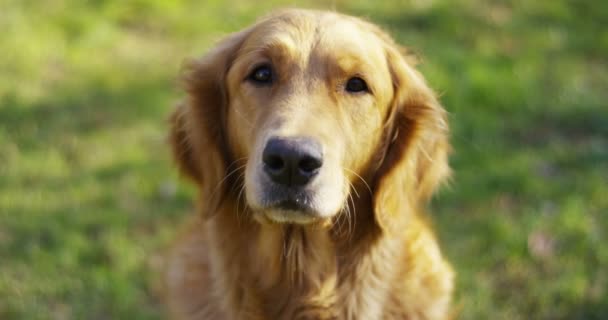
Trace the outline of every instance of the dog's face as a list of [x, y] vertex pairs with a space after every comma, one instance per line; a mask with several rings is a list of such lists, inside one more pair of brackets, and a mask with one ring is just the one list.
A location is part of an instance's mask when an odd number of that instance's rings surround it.
[[[332, 13], [292, 10], [276, 15], [232, 36], [201, 61], [193, 64], [187, 77], [190, 103], [174, 114], [173, 146], [182, 169], [201, 184], [201, 193], [209, 195], [232, 174], [243, 171], [244, 179], [241, 183], [247, 204], [258, 218], [277, 222], [306, 223], [333, 218], [345, 208], [353, 183], [367, 177], [378, 201], [389, 201], [381, 194], [383, 184], [392, 186], [385, 189], [390, 193], [408, 192], [407, 188], [419, 188], [404, 197], [419, 198], [431, 192], [447, 171], [443, 111], [421, 77], [401, 56], [388, 37], [373, 25], [354, 18]], [[431, 166], [423, 159], [421, 151], [434, 162]], [[400, 210], [389, 203], [386, 210]]]
[[235, 157], [247, 159], [244, 184], [247, 203], [256, 214], [261, 214], [274, 221], [304, 223], [334, 216], [344, 207], [352, 180], [370, 160], [382, 135], [383, 127], [393, 93], [391, 76], [387, 65], [385, 53], [378, 37], [349, 20], [324, 15], [319, 21], [304, 23], [281, 20], [261, 25], [245, 39], [227, 75], [227, 93], [229, 98], [227, 124], [230, 144]]

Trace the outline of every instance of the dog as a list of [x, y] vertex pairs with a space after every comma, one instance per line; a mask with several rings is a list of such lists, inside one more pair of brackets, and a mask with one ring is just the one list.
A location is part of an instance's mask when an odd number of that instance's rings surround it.
[[441, 254], [438, 243], [423, 215], [425, 203], [449, 174], [448, 155], [450, 150], [446, 112], [415, 66], [415, 60], [378, 26], [361, 19], [333, 12], [297, 9], [287, 9], [270, 14], [250, 27], [226, 37], [203, 57], [186, 63], [182, 77], [187, 97], [171, 114], [169, 140], [180, 172], [197, 184], [197, 219], [182, 233], [168, 255], [165, 281], [168, 309], [173, 319], [449, 319], [454, 272]]

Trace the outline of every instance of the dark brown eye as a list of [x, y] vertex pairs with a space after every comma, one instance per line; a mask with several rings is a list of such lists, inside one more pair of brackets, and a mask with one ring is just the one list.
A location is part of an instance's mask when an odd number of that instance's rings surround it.
[[368, 91], [368, 88], [366, 82], [362, 79], [358, 77], [354, 77], [349, 79], [346, 85], [346, 90], [349, 92], [357, 93], [358, 92]]
[[258, 67], [253, 70], [247, 78], [247, 79], [259, 84], [268, 84], [272, 82], [272, 77], [273, 77], [271, 68], [268, 66], [264, 65]]

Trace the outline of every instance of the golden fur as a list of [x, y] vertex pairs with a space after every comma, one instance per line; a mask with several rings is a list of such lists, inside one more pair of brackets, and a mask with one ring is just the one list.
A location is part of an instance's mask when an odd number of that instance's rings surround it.
[[[179, 169], [197, 184], [199, 219], [179, 238], [168, 259], [166, 277], [168, 306], [174, 319], [447, 319], [453, 284], [453, 272], [441, 255], [436, 241], [422, 214], [425, 202], [449, 173], [446, 115], [432, 91], [389, 36], [372, 24], [352, 17], [331, 12], [291, 9], [275, 13], [244, 30], [229, 36], [202, 58], [188, 64], [184, 77], [188, 97], [172, 114], [170, 139]], [[314, 137], [322, 143], [325, 151], [323, 168], [312, 188], [312, 202], [317, 214], [312, 217], [265, 208], [258, 199], [264, 187], [259, 174], [260, 151], [269, 135]], [[246, 77], [259, 62], [270, 64], [277, 75], [272, 84], [263, 86], [251, 84]], [[369, 92], [353, 93], [344, 91], [344, 82], [355, 76], [363, 78], [369, 87]]]

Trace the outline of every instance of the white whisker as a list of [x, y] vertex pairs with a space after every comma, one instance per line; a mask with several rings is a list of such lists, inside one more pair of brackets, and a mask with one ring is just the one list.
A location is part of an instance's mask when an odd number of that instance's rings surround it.
[[[242, 185], [239, 192], [237, 196], [237, 209], [236, 207], [237, 215], [237, 220], [240, 224], [240, 218], [241, 220], [240, 214], [241, 216], [240, 211], [241, 197], [244, 193], [245, 189], [245, 185], [243, 183]], [[244, 208], [243, 215], [248, 206], [244, 205]], [[244, 203], [244, 198], [243, 201]]]
[[371, 194], [373, 194], [371, 187], [369, 185], [363, 177], [362, 177], [354, 171], [349, 169], [345, 167], [343, 167], [344, 170], [348, 171], [353, 174], [363, 182], [368, 190], [371, 196]]
[[210, 196], [210, 199], [214, 199], [213, 198], [216, 194], [225, 181], [232, 175], [236, 173], [240, 170], [246, 167], [246, 164], [243, 165], [236, 168], [226, 175], [224, 177], [216, 186], [212, 192]]

